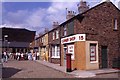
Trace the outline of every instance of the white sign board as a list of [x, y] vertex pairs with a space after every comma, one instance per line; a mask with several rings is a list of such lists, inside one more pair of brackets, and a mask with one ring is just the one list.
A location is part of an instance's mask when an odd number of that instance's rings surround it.
[[71, 59], [74, 60], [74, 45], [68, 45], [68, 53], [71, 54], [72, 54]]
[[61, 44], [72, 43], [72, 42], [81, 41], [85, 41], [86, 40], [85, 37], [86, 39], [85, 34], [77, 34], [72, 36], [66, 37], [61, 39]]

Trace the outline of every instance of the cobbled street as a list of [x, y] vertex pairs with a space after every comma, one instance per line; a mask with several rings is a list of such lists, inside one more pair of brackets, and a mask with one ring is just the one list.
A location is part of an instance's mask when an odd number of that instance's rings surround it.
[[11, 60], [13, 61], [8, 61], [8, 62], [3, 64], [3, 69], [2, 74], [3, 78], [74, 78], [72, 77], [74, 76], [70, 75], [60, 72], [48, 67], [41, 64], [37, 62], [33, 61], [17, 61]]

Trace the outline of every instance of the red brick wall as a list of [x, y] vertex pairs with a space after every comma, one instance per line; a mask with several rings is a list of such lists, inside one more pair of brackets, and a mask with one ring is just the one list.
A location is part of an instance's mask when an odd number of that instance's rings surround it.
[[[80, 19], [76, 19], [75, 22], [76, 20], [75, 27], [75, 34], [78, 33], [85, 33], [87, 35], [86, 39], [92, 41], [98, 41], [99, 47], [99, 56], [100, 68], [101, 66], [101, 46], [108, 46], [108, 67], [112, 67], [112, 62], [113, 58], [118, 57], [119, 54], [120, 56], [120, 50], [119, 52], [120, 44], [120, 35], [119, 37], [120, 29], [120, 12], [112, 5], [110, 4], [112, 3], [105, 3], [101, 5], [94, 8], [87, 12], [88, 13], [83, 14], [84, 17], [81, 22]], [[114, 18], [117, 18], [119, 23], [119, 25], [118, 23], [119, 29], [116, 31], [114, 30], [113, 21]]]

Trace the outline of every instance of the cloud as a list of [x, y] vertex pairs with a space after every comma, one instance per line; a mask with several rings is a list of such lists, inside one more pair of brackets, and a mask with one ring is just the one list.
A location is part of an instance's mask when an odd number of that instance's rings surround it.
[[11, 28], [12, 26], [14, 27], [18, 27], [25, 28], [33, 30], [36, 30], [38, 32], [43, 31], [45, 27], [48, 27], [50, 30], [52, 27], [52, 25], [54, 21], [58, 21], [60, 23], [64, 22], [66, 17], [66, 10], [64, 9], [68, 8], [70, 10], [77, 10], [77, 5], [76, 3], [68, 2], [53, 2], [50, 4], [52, 5], [47, 8], [42, 8], [40, 7], [36, 9], [31, 9], [31, 11], [25, 10], [18, 10], [15, 12], [7, 12], [3, 20], [4, 25], [5, 24], [12, 25]]
[[[14, 12], [6, 12], [5, 16], [4, 14], [3, 23], [9, 25], [11, 26], [9, 27], [16, 27], [27, 28], [28, 29], [37, 31], [37, 33], [42, 32], [44, 29], [46, 27], [50, 29], [52, 28], [52, 25], [54, 21], [58, 21], [60, 23], [64, 22], [66, 19], [65, 20], [66, 16], [66, 8], [68, 8], [68, 10], [75, 10], [73, 11], [77, 12], [77, 5], [79, 1], [79, 0], [75, 2], [65, 2], [63, 1], [65, 0], [60, 0], [64, 2], [56, 2], [54, 1], [56, 0], [51, 0], [51, 5], [47, 8], [41, 8], [41, 7], [29, 10], [18, 10]], [[116, 2], [120, 1], [120, 0], [116, 0]], [[91, 0], [87, 0], [85, 1], [89, 1]], [[72, 1], [74, 0], [69, 0]], [[103, 1], [105, 0], [101, 0]]]

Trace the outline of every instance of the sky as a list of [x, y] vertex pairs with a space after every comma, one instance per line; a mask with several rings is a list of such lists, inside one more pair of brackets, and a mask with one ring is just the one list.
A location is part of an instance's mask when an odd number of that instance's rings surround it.
[[[74, 0], [74, 3], [73, 0], [51, 0], [47, 1], [47, 0], [42, 1], [44, 0], [38, 1], [34, 0], [34, 1], [27, 0], [23, 2], [22, 0], [22, 2], [18, 0], [14, 1], [16, 0], [2, 0], [2, 25], [4, 26], [0, 26], [1, 27], [5, 26], [8, 27], [21, 28], [25, 28], [31, 30], [38, 32], [36, 33], [38, 34], [44, 31], [44, 28], [48, 28], [51, 29], [52, 27], [53, 22], [59, 22], [59, 24], [63, 23], [66, 19], [66, 7], [68, 10], [72, 10], [76, 12], [77, 13], [78, 13], [77, 8], [77, 4], [78, 4], [80, 0]], [[90, 6], [90, 8], [104, 1], [106, 0], [96, 0], [92, 1], [90, 0], [86, 0]], [[111, 0], [118, 8], [118, 3], [120, 0]]]

